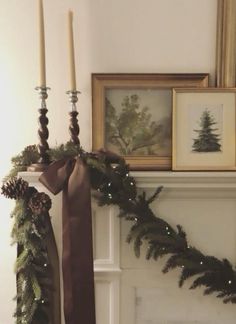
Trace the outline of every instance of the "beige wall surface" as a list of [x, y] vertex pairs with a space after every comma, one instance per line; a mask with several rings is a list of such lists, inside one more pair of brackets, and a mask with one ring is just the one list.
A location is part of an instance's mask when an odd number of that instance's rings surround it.
[[[215, 66], [215, 45], [217, 0], [79, 0], [44, 0], [45, 18], [47, 73], [48, 85], [51, 89], [48, 100], [50, 139], [50, 146], [68, 140], [68, 101], [65, 93], [69, 86], [66, 12], [71, 8], [75, 14], [75, 40], [77, 67], [77, 81], [79, 89], [82, 93], [79, 100], [79, 118], [81, 129], [81, 143], [88, 151], [91, 147], [91, 72], [181, 73], [210, 72], [213, 79]], [[0, 178], [6, 173], [10, 166], [10, 157], [26, 146], [37, 142], [37, 109], [39, 105], [38, 96], [34, 88], [38, 83], [38, 46], [37, 23], [37, 1], [27, 0], [0, 0], [0, 79], [1, 117], [0, 140], [1, 155], [0, 164]], [[10, 247], [10, 234], [11, 222], [9, 216], [12, 204], [0, 197], [0, 287], [0, 324], [13, 324], [12, 314], [14, 310], [13, 298], [15, 291], [15, 278], [13, 272], [13, 265], [15, 257], [15, 248]]]

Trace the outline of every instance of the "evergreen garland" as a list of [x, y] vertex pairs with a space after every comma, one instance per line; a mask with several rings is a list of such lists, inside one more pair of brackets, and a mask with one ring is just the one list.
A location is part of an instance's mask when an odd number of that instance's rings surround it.
[[44, 193], [40, 193], [33, 187], [29, 187], [27, 182], [22, 179], [13, 178], [2, 186], [2, 192], [7, 198], [16, 199], [16, 205], [11, 215], [14, 219], [14, 223], [11, 235], [13, 244], [17, 242], [17, 259], [15, 265], [15, 271], [17, 278], [17, 294], [15, 298], [17, 302], [17, 308], [15, 314], [17, 324], [30, 323], [49, 323], [49, 295], [52, 288], [51, 283], [51, 275], [46, 243], [45, 239], [49, 230], [50, 221], [48, 212], [51, 206], [51, 201], [48, 195]]
[[[134, 177], [130, 176], [128, 166], [123, 159], [112, 161], [108, 160], [105, 153], [87, 153], [80, 146], [76, 146], [69, 142], [48, 151], [52, 161], [67, 157], [73, 158], [79, 155], [87, 165], [90, 171], [93, 194], [100, 206], [107, 205], [117, 205], [120, 211], [118, 216], [133, 223], [127, 238], [127, 243], [133, 243], [135, 254], [139, 258], [141, 245], [146, 241], [147, 245], [146, 259], [158, 260], [159, 257], [168, 256], [162, 273], [167, 273], [170, 269], [180, 268], [179, 284], [180, 288], [186, 280], [194, 276], [190, 289], [203, 286], [205, 295], [214, 293], [226, 303], [231, 302], [236, 304], [236, 272], [230, 262], [226, 259], [220, 260], [212, 256], [207, 256], [197, 249], [193, 247], [188, 243], [186, 234], [180, 225], [175, 228], [171, 227], [166, 221], [155, 215], [150, 206], [153, 201], [158, 198], [163, 187], [158, 187], [151, 197], [147, 197], [146, 192], [138, 193]], [[12, 234], [13, 242], [18, 244], [18, 256], [15, 268], [17, 275], [17, 308], [16, 313], [17, 323], [38, 324], [45, 324], [49, 323], [48, 315], [50, 307], [48, 294], [51, 288], [50, 268], [45, 241], [48, 231], [49, 218], [48, 211], [51, 206], [49, 197], [43, 193], [38, 193], [36, 189], [25, 184], [23, 180], [14, 178], [19, 171], [25, 171], [28, 165], [35, 162], [38, 156], [36, 146], [29, 146], [22, 153], [12, 159], [13, 167], [2, 188], [2, 192], [6, 197], [17, 199], [16, 207], [12, 214], [14, 218], [14, 224]]]

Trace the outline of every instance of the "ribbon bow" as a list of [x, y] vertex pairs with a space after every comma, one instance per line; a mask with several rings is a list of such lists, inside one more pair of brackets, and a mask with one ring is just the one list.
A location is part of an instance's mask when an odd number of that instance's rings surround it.
[[83, 161], [79, 157], [75, 158], [68, 158], [57, 161], [51, 164], [45, 172], [39, 178], [40, 182], [44, 184], [49, 191], [56, 194], [63, 190], [63, 205], [62, 209], [63, 225], [63, 243], [62, 264], [64, 288], [64, 311], [66, 324], [95, 324], [95, 308], [94, 285], [93, 259], [92, 244], [92, 229], [90, 184], [88, 170]]

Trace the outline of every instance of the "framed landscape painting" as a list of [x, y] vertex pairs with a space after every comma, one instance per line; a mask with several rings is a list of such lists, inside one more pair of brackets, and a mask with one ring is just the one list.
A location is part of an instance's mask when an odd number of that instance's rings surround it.
[[236, 143], [235, 139], [236, 131], [236, 89], [231, 89], [210, 88], [206, 89], [173, 89], [173, 170], [235, 170], [236, 164]]
[[167, 170], [171, 169], [172, 150], [172, 87], [208, 87], [208, 74], [92, 74], [92, 80], [93, 108], [93, 150], [104, 148], [114, 152], [124, 157], [131, 170]]

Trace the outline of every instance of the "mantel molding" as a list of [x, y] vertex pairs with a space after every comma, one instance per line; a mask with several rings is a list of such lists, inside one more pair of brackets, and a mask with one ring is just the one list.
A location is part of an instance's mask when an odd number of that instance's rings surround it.
[[[236, 198], [236, 172], [229, 171], [207, 172], [200, 171], [192, 172], [183, 172], [161, 171], [136, 171], [130, 173], [135, 179], [139, 188], [144, 189], [150, 189], [155, 188], [158, 186], [164, 186], [163, 192], [169, 195], [166, 195], [171, 198], [176, 197], [181, 197], [186, 196], [186, 198], [191, 197], [199, 198], [203, 196], [208, 197], [216, 197], [218, 196], [222, 198]], [[41, 173], [39, 172], [22, 172], [18, 174], [21, 176], [32, 185], [39, 185], [38, 180]]]
[[151, 171], [137, 172], [131, 172], [131, 174], [135, 179], [139, 188], [154, 188], [158, 185], [162, 185], [166, 188], [199, 189], [201, 188], [206, 189], [229, 189], [236, 190], [236, 172], [179, 172], [163, 171], [159, 171], [155, 172]]

